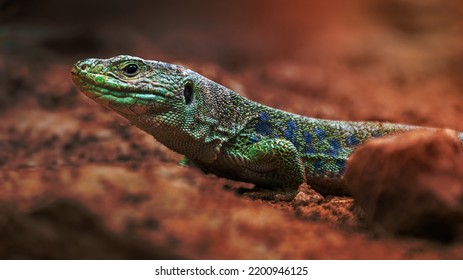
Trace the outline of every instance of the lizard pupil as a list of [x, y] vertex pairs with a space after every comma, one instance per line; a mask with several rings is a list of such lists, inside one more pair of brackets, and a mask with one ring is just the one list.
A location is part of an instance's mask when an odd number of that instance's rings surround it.
[[190, 83], [186, 83], [184, 89], [183, 95], [184, 93], [185, 103], [186, 105], [190, 105], [192, 103], [194, 94], [193, 93], [193, 85]]
[[138, 73], [139, 67], [135, 64], [130, 64], [128, 65], [123, 69], [125, 74], [130, 77], [134, 76]]

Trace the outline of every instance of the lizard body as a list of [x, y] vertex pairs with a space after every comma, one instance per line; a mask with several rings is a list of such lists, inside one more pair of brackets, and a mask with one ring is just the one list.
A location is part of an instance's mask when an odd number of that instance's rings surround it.
[[[347, 160], [354, 149], [369, 139], [388, 135], [422, 127], [390, 123], [337, 121], [318, 119], [302, 116], [266, 106], [247, 99], [227, 88], [206, 78], [195, 72], [181, 66], [124, 55], [106, 59], [88, 59], [77, 62], [72, 69], [73, 79], [81, 91], [101, 105], [118, 113], [171, 149], [186, 156], [181, 163], [188, 165], [193, 165], [220, 176], [270, 187], [296, 188], [302, 183], [307, 182], [317, 191], [324, 194], [347, 194], [342, 178]], [[463, 140], [463, 133], [458, 136]]]

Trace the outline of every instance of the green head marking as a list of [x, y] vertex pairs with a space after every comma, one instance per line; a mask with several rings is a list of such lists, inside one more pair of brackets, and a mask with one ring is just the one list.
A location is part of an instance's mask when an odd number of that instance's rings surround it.
[[[75, 83], [86, 95], [105, 107], [115, 111], [129, 120], [140, 128], [146, 131], [167, 146], [176, 151], [194, 158], [205, 157], [204, 161], [209, 160], [218, 152], [223, 142], [236, 135], [251, 116], [243, 110], [248, 106], [241, 106], [246, 102], [250, 102], [232, 91], [184, 67], [157, 61], [152, 61], [126, 55], [122, 55], [107, 59], [85, 59], [76, 63], [71, 72]], [[193, 153], [191, 146], [199, 145]]]
[[185, 102], [184, 90], [191, 88], [192, 83], [189, 79], [187, 69], [169, 64], [155, 61], [146, 61], [142, 59], [130, 56], [122, 55], [108, 59], [87, 59], [77, 62], [72, 69], [73, 79], [79, 88], [89, 97], [106, 107], [112, 109], [125, 116], [141, 114], [145, 113], [149, 110], [156, 110], [156, 107], [161, 107], [168, 106], [173, 109]]

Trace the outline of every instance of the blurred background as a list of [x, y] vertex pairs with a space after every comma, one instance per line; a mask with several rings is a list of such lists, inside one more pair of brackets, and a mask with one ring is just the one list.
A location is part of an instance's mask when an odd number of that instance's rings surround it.
[[[370, 107], [371, 103], [366, 104], [358, 103], [364, 94], [372, 96], [370, 102], [377, 102], [379, 106], [395, 106], [397, 100], [391, 91], [405, 93], [421, 91], [420, 96], [430, 103], [436, 91], [453, 91], [453, 85], [461, 87], [461, 71], [463, 67], [462, 33], [463, 29], [463, 4], [457, 0], [396, 0], [312, 1], [296, 0], [285, 2], [274, 0], [234, 1], [149, 1], [145, 0], [115, 1], [1, 0], [0, 5], [0, 69], [5, 83], [9, 83], [7, 76], [14, 80], [21, 80], [21, 71], [29, 71], [36, 76], [46, 68], [57, 63], [69, 67], [78, 59], [90, 57], [109, 57], [121, 54], [129, 54], [149, 59], [183, 62], [187, 66], [196, 66], [195, 70], [216, 78], [213, 70], [219, 69], [241, 74], [255, 70], [251, 75], [260, 84], [272, 84], [286, 89], [292, 88], [291, 96], [300, 88], [302, 96], [313, 96], [317, 100], [328, 98], [332, 108], [313, 110], [309, 108], [294, 108], [296, 112], [331, 118], [372, 118], [369, 111], [358, 116], [354, 113], [335, 113], [339, 100], [344, 99], [346, 106], [353, 102], [361, 107]], [[282, 101], [251, 91], [250, 96], [274, 106]], [[401, 121], [392, 107], [392, 114], [381, 113], [373, 118]], [[242, 83], [241, 89], [253, 86], [241, 75], [237, 80]], [[443, 119], [434, 119], [434, 125], [444, 125]], [[415, 101], [405, 99], [407, 107], [413, 107]], [[405, 120], [416, 123], [425, 121], [418, 118]], [[328, 96], [335, 91], [336, 97]], [[358, 98], [349, 99], [358, 94]], [[314, 103], [321, 107], [326, 105]]]
[[[99, 55], [110, 56], [122, 53], [134, 53], [155, 58], [162, 53], [177, 59], [213, 62], [232, 69], [265, 62], [286, 59], [301, 61], [308, 61], [343, 55], [357, 63], [372, 63], [387, 62], [400, 64], [401, 60], [411, 55], [422, 58], [422, 63], [442, 63], [438, 59], [447, 58], [460, 48], [462, 26], [461, 17], [463, 6], [459, 0], [433, 0], [356, 0], [347, 2], [339, 0], [323, 1], [310, 1], [296, 0], [285, 2], [274, 0], [235, 1], [189, 0], [175, 2], [139, 0], [125, 1], [98, 1], [84, 0], [80, 1], [36, 0], [2, 0], [0, 4], [2, 51], [12, 53], [26, 52], [33, 56], [43, 48], [51, 54], [73, 57]], [[456, 66], [461, 62], [461, 55], [453, 54]]]

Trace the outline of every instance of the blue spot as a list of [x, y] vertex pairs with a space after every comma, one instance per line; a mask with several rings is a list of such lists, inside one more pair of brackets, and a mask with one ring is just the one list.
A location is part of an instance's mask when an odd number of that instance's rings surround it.
[[335, 164], [339, 171], [339, 174], [342, 174], [344, 171], [346, 162], [345, 160], [337, 159], [335, 162]]
[[286, 124], [286, 128], [284, 130], [284, 136], [286, 139], [291, 141], [294, 137], [295, 133], [295, 131], [297, 128], [296, 124], [295, 122], [290, 120]]
[[311, 145], [307, 145], [304, 150], [304, 153], [307, 154], [314, 154], [316, 152], [314, 147]]
[[284, 136], [286, 139], [291, 141], [293, 139], [294, 135], [293, 131], [289, 130], [290, 129], [285, 129], [284, 132]]
[[293, 120], [289, 120], [286, 122], [286, 126], [283, 132], [284, 137], [288, 140], [292, 142], [295, 146], [297, 149], [299, 146], [299, 144], [296, 138], [297, 127], [297, 123]]
[[326, 136], [326, 134], [324, 130], [318, 127], [317, 126], [314, 130], [314, 132], [317, 136], [320, 141], [322, 141]]
[[295, 130], [297, 129], [297, 123], [293, 120], [288, 120], [286, 124], [288, 129]]
[[271, 125], [272, 124], [266, 123], [260, 123], [256, 124], [256, 129], [257, 133], [258, 133], [264, 136], [272, 135], [273, 133], [273, 129]]
[[258, 115], [260, 121], [264, 121], [264, 122], [269, 120], [270, 118], [270, 116], [265, 112], [259, 112]]
[[313, 139], [313, 137], [311, 133], [304, 131], [302, 134], [303, 141], [308, 144], [312, 143]]
[[267, 113], [263, 112], [259, 112], [258, 117], [258, 121], [256, 124], [255, 128], [257, 133], [264, 136], [272, 136], [273, 134], [273, 129], [272, 124], [268, 121], [270, 121], [270, 117]]
[[346, 140], [347, 140], [347, 145], [350, 146], [357, 146], [359, 143], [359, 141], [355, 135], [349, 135]]
[[318, 160], [314, 162], [313, 167], [314, 172], [319, 175], [323, 175], [324, 173], [324, 165], [322, 160]]
[[327, 150], [326, 153], [331, 156], [336, 157], [338, 155], [341, 148], [340, 142], [338, 140], [334, 139], [328, 139], [328, 142], [330, 146]]
[[315, 150], [312, 143], [313, 141], [313, 136], [311, 133], [304, 131], [302, 134], [302, 140], [304, 141], [305, 145], [304, 153], [307, 154], [311, 154], [315, 153]]

